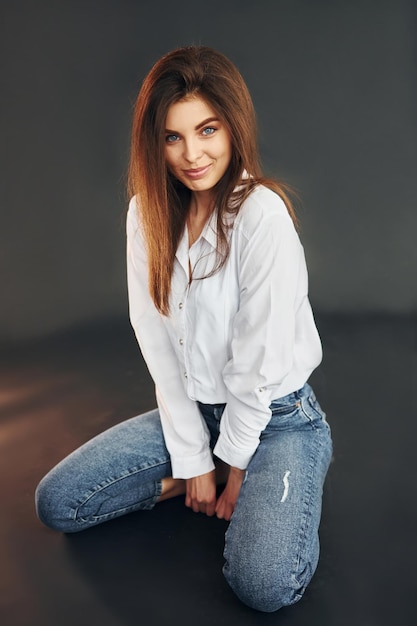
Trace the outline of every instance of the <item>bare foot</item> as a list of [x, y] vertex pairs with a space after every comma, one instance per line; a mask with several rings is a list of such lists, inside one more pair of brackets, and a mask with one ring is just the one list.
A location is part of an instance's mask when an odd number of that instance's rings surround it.
[[158, 499], [158, 502], [180, 495], [185, 494], [186, 487], [186, 483], [184, 479], [176, 479], [169, 477], [162, 480], [162, 489], [161, 494]]

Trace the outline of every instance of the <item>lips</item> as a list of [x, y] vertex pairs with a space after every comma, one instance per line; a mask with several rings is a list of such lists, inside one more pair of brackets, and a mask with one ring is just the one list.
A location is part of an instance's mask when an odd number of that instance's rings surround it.
[[203, 177], [209, 170], [211, 166], [211, 164], [208, 165], [203, 167], [187, 170], [183, 170], [184, 175], [191, 179], [196, 180]]

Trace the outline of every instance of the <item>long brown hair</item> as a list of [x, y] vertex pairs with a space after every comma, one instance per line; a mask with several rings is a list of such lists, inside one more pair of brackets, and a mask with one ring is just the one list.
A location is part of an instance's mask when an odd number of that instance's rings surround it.
[[[232, 139], [232, 159], [226, 172], [215, 188], [215, 205], [217, 209], [217, 249], [218, 261], [212, 274], [220, 269], [227, 259], [229, 249], [225, 216], [232, 212], [237, 213], [243, 201], [255, 186], [263, 183], [280, 195], [295, 223], [296, 219], [286, 186], [262, 177], [258, 156], [256, 122], [255, 113], [250, 95], [241, 74], [229, 59], [219, 52], [204, 46], [191, 46], [176, 49], [162, 57], [153, 67], [145, 78], [138, 96], [134, 110], [128, 185], [129, 194], [137, 196], [147, 249], [149, 273], [149, 290], [156, 307], [161, 314], [168, 315], [170, 288], [176, 250], [185, 226], [192, 193], [170, 173], [165, 163], [165, 120], [170, 106], [188, 96], [195, 95], [204, 99], [215, 111], [226, 125]], [[250, 175], [242, 180], [245, 170]]]

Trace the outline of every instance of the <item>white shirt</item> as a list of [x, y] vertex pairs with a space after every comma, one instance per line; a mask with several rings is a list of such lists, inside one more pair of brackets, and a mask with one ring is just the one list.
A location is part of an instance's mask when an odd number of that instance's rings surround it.
[[[214, 454], [230, 465], [245, 470], [258, 445], [260, 434], [271, 418], [270, 402], [302, 387], [322, 358], [321, 344], [308, 298], [308, 279], [303, 249], [283, 201], [269, 189], [259, 185], [244, 202], [230, 230], [230, 256], [222, 269], [209, 278], [198, 280], [212, 269], [216, 260], [216, 215], [211, 216], [199, 238], [189, 250], [187, 228], [178, 246], [173, 270], [169, 317], [161, 316], [157, 311], [149, 294], [146, 250], [135, 199], [130, 202], [127, 219], [127, 260], [130, 318], [143, 355], [156, 386], [156, 395], [165, 439], [171, 458], [173, 478], [189, 478], [211, 471], [214, 467], [207, 426], [199, 411], [196, 401], [209, 404], [226, 403]], [[193, 269], [193, 280], [189, 286], [189, 260]]]

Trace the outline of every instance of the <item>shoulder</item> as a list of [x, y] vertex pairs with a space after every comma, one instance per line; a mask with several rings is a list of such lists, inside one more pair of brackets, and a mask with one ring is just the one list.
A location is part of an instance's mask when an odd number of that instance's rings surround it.
[[130, 200], [126, 216], [126, 233], [129, 246], [137, 248], [145, 248], [145, 237], [140, 212], [140, 206], [138, 196], [133, 196]]
[[137, 226], [138, 218], [138, 197], [135, 195], [130, 199], [127, 212], [127, 220], [128, 224], [134, 222]]
[[142, 232], [142, 225], [140, 217], [140, 208], [139, 199], [137, 194], [130, 199], [127, 211], [126, 218], [126, 223], [127, 231], [134, 232], [138, 231]]
[[248, 238], [251, 238], [254, 234], [260, 230], [277, 234], [285, 232], [295, 232], [294, 225], [283, 200], [278, 194], [263, 185], [258, 185], [243, 202], [234, 223], [234, 229], [239, 231]]

